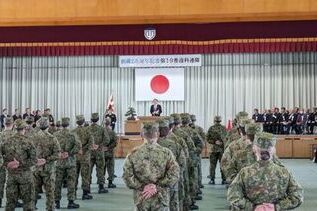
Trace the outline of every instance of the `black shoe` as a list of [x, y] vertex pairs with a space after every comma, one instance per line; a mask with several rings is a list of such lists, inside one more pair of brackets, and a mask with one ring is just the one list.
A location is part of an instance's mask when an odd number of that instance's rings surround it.
[[117, 178], [117, 175], [114, 174], [113, 177], [116, 178]]
[[195, 197], [195, 200], [202, 200], [202, 196], [198, 195]]
[[63, 182], [63, 188], [67, 188], [67, 182]]
[[90, 189], [86, 191], [88, 192], [86, 193], [91, 194], [91, 190]]
[[42, 198], [40, 194], [37, 194], [37, 200], [41, 199]]
[[224, 185], [228, 184], [226, 180], [222, 180], [222, 185]]
[[109, 188], [116, 188], [116, 185], [112, 183], [112, 180], [109, 180], [108, 187]]
[[199, 208], [197, 205], [193, 204], [191, 205], [190, 206], [190, 210], [198, 210]]
[[206, 177], [210, 179], [212, 177], [209, 175]]
[[88, 192], [89, 191], [83, 191], [82, 200], [89, 200], [93, 199], [93, 196], [89, 195]]
[[69, 200], [69, 202], [67, 208], [68, 209], [76, 209], [80, 208], [80, 205], [75, 203], [74, 202], [73, 200]]
[[201, 184], [199, 187], [203, 189], [204, 187], [205, 186]]
[[215, 185], [215, 183], [214, 179], [211, 179], [208, 184], [213, 185]]
[[100, 194], [104, 193], [108, 193], [108, 190], [104, 188], [104, 185], [103, 184], [99, 184], [99, 188], [98, 193]]
[[0, 198], [0, 209], [2, 206], [2, 198]]
[[55, 201], [55, 207], [56, 209], [60, 209], [60, 201]]
[[197, 194], [202, 194], [202, 191], [199, 189], [198, 188]]
[[22, 208], [23, 207], [23, 203], [22, 203], [18, 201], [16, 203], [16, 208]]

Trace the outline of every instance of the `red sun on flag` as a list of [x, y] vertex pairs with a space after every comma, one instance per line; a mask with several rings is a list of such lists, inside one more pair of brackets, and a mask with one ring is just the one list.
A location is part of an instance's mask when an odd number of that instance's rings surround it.
[[150, 85], [153, 92], [157, 94], [162, 94], [166, 92], [169, 88], [170, 85], [169, 82], [168, 78], [163, 75], [155, 75], [151, 80]]

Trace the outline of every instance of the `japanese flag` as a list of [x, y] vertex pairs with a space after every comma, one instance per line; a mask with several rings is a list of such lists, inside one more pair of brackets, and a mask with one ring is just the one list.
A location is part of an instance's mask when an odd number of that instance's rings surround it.
[[136, 101], [150, 101], [156, 98], [162, 101], [184, 101], [184, 68], [137, 68], [135, 71], [135, 87]]

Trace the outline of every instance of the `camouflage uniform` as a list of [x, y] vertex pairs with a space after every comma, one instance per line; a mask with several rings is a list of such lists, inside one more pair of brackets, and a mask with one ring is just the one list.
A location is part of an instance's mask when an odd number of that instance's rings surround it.
[[[56, 168], [56, 162], [59, 158], [60, 146], [56, 138], [48, 132], [49, 121], [47, 117], [43, 117], [38, 120], [39, 127], [43, 129], [35, 134], [32, 139], [33, 143], [36, 148], [37, 154], [37, 159], [45, 159], [46, 163], [42, 166], [36, 167], [36, 171], [34, 172], [35, 184], [43, 181], [43, 184], [46, 191], [46, 210], [54, 210], [55, 208], [54, 204], [55, 200], [54, 198], [55, 190]], [[35, 188], [35, 197], [37, 197], [39, 189]], [[40, 186], [38, 185], [35, 186], [38, 187]]]
[[[2, 201], [4, 194], [4, 189], [6, 181], [6, 167], [1, 165], [0, 170], [0, 201], [2, 205]], [[10, 139], [15, 133], [15, 131], [11, 130], [3, 129], [5, 130], [1, 133], [0, 134], [0, 144], [1, 144], [6, 140], [10, 140]], [[5, 120], [5, 124], [13, 124], [13, 119], [11, 118], [6, 118]], [[1, 158], [0, 159], [1, 161], [2, 157], [0, 153]]]
[[[118, 138], [116, 134], [112, 129], [111, 124], [111, 122], [109, 122], [109, 126], [106, 126], [106, 133], [108, 134], [110, 141], [106, 147], [108, 148], [107, 151], [104, 152], [105, 160], [104, 175], [106, 174], [106, 170], [108, 174], [108, 178], [107, 178], [109, 183], [108, 186], [109, 188], [113, 188], [117, 187], [113, 184], [112, 183], [114, 179], [115, 160], [114, 159], [114, 150], [117, 145], [117, 142]], [[108, 121], [108, 118], [105, 120]]]
[[225, 149], [233, 142], [241, 138], [241, 134], [240, 136], [238, 129], [235, 127], [227, 133], [227, 138], [226, 136], [224, 148]]
[[[231, 210], [243, 210], [250, 211], [254, 210], [256, 206], [265, 203], [269, 203], [274, 204], [276, 210], [284, 210], [293, 209], [301, 205], [303, 201], [303, 191], [300, 185], [295, 180], [291, 173], [286, 168], [276, 164], [271, 160], [259, 160], [253, 164], [242, 169], [235, 178], [229, 187], [228, 191], [227, 198], [231, 205]], [[253, 143], [264, 151], [275, 145], [275, 141], [273, 138], [272, 134], [264, 133], [258, 133]]]
[[87, 129], [88, 133], [93, 137], [94, 141], [95, 144], [99, 146], [97, 150], [92, 150], [91, 154], [91, 158], [90, 171], [91, 169], [90, 178], [90, 182], [91, 184], [91, 180], [93, 168], [96, 164], [97, 183], [99, 186], [99, 192], [105, 192], [104, 189], [105, 179], [104, 170], [105, 166], [104, 147], [110, 142], [109, 137], [105, 130], [102, 126], [96, 124], [99, 119], [99, 114], [97, 113], [93, 113], [91, 117], [92, 122], [93, 122]]
[[[173, 153], [180, 168], [180, 176], [179, 181], [183, 181], [183, 171], [184, 167], [186, 164], [186, 158], [181, 146], [177, 143], [165, 136], [166, 137], [160, 137], [158, 140], [158, 144], [171, 150]], [[171, 188], [170, 193], [170, 210], [172, 211], [176, 211], [183, 210], [183, 204], [184, 196], [183, 189], [180, 193], [180, 189], [183, 186], [179, 187], [179, 183], [177, 183]], [[159, 128], [166, 128], [166, 130], [169, 130], [169, 121], [167, 120], [162, 119], [158, 121], [159, 124]], [[166, 135], [170, 134], [168, 132]], [[181, 196], [178, 194], [181, 193]]]
[[[132, 151], [127, 157], [124, 163], [123, 172], [123, 177], [124, 181], [129, 188], [134, 190], [134, 199], [135, 209], [139, 211], [157, 210], [158, 211], [168, 211], [170, 200], [169, 194], [170, 188], [174, 186], [178, 182], [179, 176], [179, 167], [174, 156], [170, 150], [155, 143], [144, 143], [144, 144], [132, 150]], [[158, 192], [149, 199], [143, 199], [142, 194], [144, 185], [155, 184]], [[157, 126], [152, 123], [145, 123], [143, 131], [157, 131]]]
[[[79, 151], [81, 147], [81, 144], [78, 139], [76, 139], [75, 135], [71, 133], [69, 129], [65, 127], [54, 134], [60, 145], [61, 149], [61, 153], [67, 152], [69, 156], [65, 159], [60, 158], [57, 162], [56, 169], [56, 175], [55, 200], [60, 201], [62, 197], [61, 193], [64, 177], [66, 178], [67, 184], [67, 197], [70, 202], [73, 202], [76, 198], [76, 155]], [[69, 125], [70, 119], [68, 118], [62, 118], [63, 125]]]
[[[202, 139], [204, 145], [205, 147], [206, 135], [203, 128], [195, 124], [196, 120], [196, 116], [195, 115], [191, 115], [191, 119], [192, 123], [190, 126], [199, 134]], [[201, 160], [201, 155], [199, 155], [198, 172], [198, 180], [199, 186], [202, 188], [203, 187], [202, 182], [202, 172], [201, 167], [202, 169]]]
[[[34, 188], [33, 173], [31, 169], [36, 163], [36, 150], [33, 144], [26, 136], [19, 133], [15, 133], [10, 139], [4, 140], [0, 148], [1, 153], [3, 156], [4, 162], [4, 166], [7, 166], [9, 162], [13, 161], [15, 158], [19, 163], [18, 169], [8, 169], [7, 173], [8, 175], [7, 179], [6, 194], [7, 201], [5, 211], [11, 211], [15, 210], [16, 203], [19, 197], [21, 197], [23, 201], [23, 210], [28, 211], [34, 211]], [[15, 123], [17, 129], [22, 130], [26, 127], [26, 123], [22, 120], [18, 119]]]
[[[211, 178], [210, 184], [214, 184], [216, 166], [218, 161], [220, 162], [224, 151], [224, 143], [227, 132], [226, 133], [226, 128], [222, 125], [220, 124], [221, 120], [221, 116], [216, 116], [215, 119], [215, 124], [209, 128], [208, 132], [207, 133], [207, 141], [210, 145], [211, 143], [210, 158], [210, 180]], [[221, 175], [223, 182], [223, 184], [226, 179], [221, 169]], [[216, 144], [216, 141], [220, 141], [220, 145]]]
[[[91, 153], [92, 147], [94, 143], [93, 137], [88, 133], [87, 128], [82, 125], [77, 125], [79, 126], [75, 129], [73, 131], [77, 138], [80, 140], [81, 144], [81, 148], [82, 154], [77, 154], [76, 160], [77, 164], [77, 168], [76, 187], [77, 187], [79, 176], [79, 174], [81, 174], [82, 180], [83, 198], [89, 194], [90, 190], [90, 171]], [[78, 115], [77, 117], [76, 115], [77, 122], [85, 122], [84, 116], [82, 115]], [[93, 197], [89, 197], [90, 199]]]

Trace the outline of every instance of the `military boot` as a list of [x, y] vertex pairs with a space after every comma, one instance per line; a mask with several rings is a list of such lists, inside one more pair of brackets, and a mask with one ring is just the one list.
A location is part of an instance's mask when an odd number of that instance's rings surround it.
[[56, 209], [60, 209], [60, 201], [55, 201], [55, 207]]
[[108, 190], [104, 188], [104, 185], [103, 184], [99, 184], [99, 188], [98, 192], [99, 194], [104, 193], [108, 193]]
[[22, 203], [18, 201], [16, 203], [16, 208], [22, 208], [23, 207], [23, 203]]
[[73, 200], [69, 200], [69, 202], [67, 208], [68, 209], [77, 209], [81, 206], [80, 205], [75, 203]]
[[0, 207], [2, 207], [2, 198], [0, 198]]
[[87, 193], [89, 192], [85, 190], [83, 190], [82, 200], [89, 200], [93, 199], [93, 197]]
[[190, 205], [190, 210], [198, 210], [200, 208], [198, 206], [193, 203], [194, 204]]
[[109, 180], [108, 187], [109, 188], [116, 188], [116, 185], [112, 183], [112, 180]]

